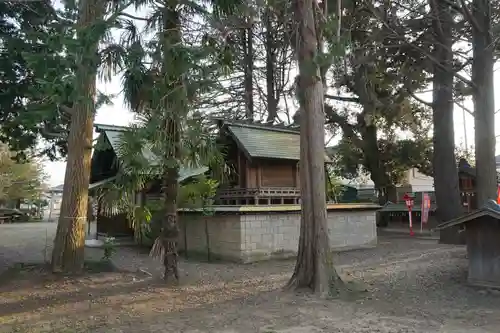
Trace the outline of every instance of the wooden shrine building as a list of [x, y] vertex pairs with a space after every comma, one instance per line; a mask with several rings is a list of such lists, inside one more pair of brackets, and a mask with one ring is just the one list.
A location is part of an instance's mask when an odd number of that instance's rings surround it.
[[[227, 183], [221, 185], [214, 203], [221, 205], [260, 205], [283, 204], [298, 204], [300, 200], [300, 182], [299, 171], [300, 149], [300, 132], [297, 126], [274, 125], [256, 122], [217, 120], [219, 128], [219, 141], [225, 148], [226, 162], [233, 171]], [[325, 162], [330, 162], [329, 158], [325, 151]]]
[[[463, 213], [466, 214], [471, 212], [477, 209], [476, 182], [476, 169], [469, 164], [465, 159], [461, 159], [458, 164], [459, 189], [463, 208]], [[379, 212], [378, 226], [386, 226], [391, 222], [404, 223], [404, 224], [408, 223], [408, 210], [402, 197], [407, 192], [412, 192], [411, 189], [407, 189], [403, 187], [398, 189], [396, 202], [387, 202]], [[412, 210], [413, 222], [420, 223], [421, 197], [421, 193], [415, 192], [416, 196], [415, 201], [415, 205]], [[430, 218], [431, 222], [430, 226], [432, 226], [434, 221], [433, 217], [437, 207], [434, 192], [428, 192], [431, 198]]]
[[500, 289], [500, 242], [498, 241], [500, 237], [500, 206], [492, 200], [482, 208], [450, 221], [444, 223], [435, 228], [438, 230], [459, 226], [464, 227], [468, 258], [469, 258], [468, 279], [469, 284], [482, 287], [486, 287]]
[[[94, 150], [91, 162], [91, 172], [89, 190], [93, 195], [98, 197], [96, 217], [97, 223], [97, 235], [120, 236], [132, 236], [134, 233], [133, 229], [128, 220], [126, 214], [119, 209], [118, 205], [114, 205], [108, 202], [97, 195], [99, 189], [104, 188], [115, 180], [121, 166], [123, 162], [119, 153], [123, 133], [130, 130], [126, 127], [107, 125], [100, 125], [96, 124], [95, 129], [99, 136], [97, 140], [97, 149]], [[131, 199], [137, 204], [144, 204], [146, 200], [155, 200], [160, 197], [161, 183], [160, 176], [158, 180], [150, 183], [142, 192], [132, 194]], [[208, 171], [208, 167], [201, 167], [199, 168], [181, 168], [179, 171], [179, 182], [185, 181]], [[156, 157], [148, 148], [143, 148], [142, 153], [143, 158], [151, 165], [157, 163]]]
[[466, 213], [470, 212], [477, 209], [476, 183], [476, 169], [470, 166], [470, 165], [465, 159], [461, 159], [458, 164], [459, 180], [459, 186], [462, 204]]
[[[217, 205], [261, 205], [296, 204], [300, 202], [300, 183], [299, 170], [300, 148], [300, 133], [298, 127], [245, 121], [215, 120], [218, 126], [218, 141], [224, 151], [225, 160], [231, 171], [226, 182], [220, 185], [218, 192], [213, 202]], [[96, 132], [99, 133], [98, 144], [99, 148], [94, 151], [91, 164], [91, 188], [93, 192], [109, 183], [114, 181], [122, 164], [119, 154], [122, 134], [127, 131], [127, 127], [104, 125], [95, 125]], [[97, 203], [97, 228], [99, 234], [116, 235], [124, 234], [129, 235], [133, 233], [124, 213], [120, 213], [113, 207], [104, 207], [102, 202]], [[143, 192], [134, 194], [136, 202], [141, 204], [152, 198], [160, 196], [160, 179], [147, 187]], [[181, 168], [179, 182], [184, 181], [208, 171], [207, 166], [194, 169]], [[157, 163], [156, 158], [152, 152], [144, 148], [142, 153], [144, 158], [152, 164]], [[325, 151], [325, 162], [330, 162], [329, 158]]]

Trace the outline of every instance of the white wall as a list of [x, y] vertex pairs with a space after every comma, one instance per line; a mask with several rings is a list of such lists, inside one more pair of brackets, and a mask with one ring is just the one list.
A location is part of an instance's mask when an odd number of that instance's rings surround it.
[[411, 185], [412, 189], [412, 191], [416, 192], [427, 191], [425, 192], [430, 192], [434, 191], [434, 182], [433, 177], [430, 177], [425, 175], [421, 173], [415, 168], [407, 171], [407, 184]]

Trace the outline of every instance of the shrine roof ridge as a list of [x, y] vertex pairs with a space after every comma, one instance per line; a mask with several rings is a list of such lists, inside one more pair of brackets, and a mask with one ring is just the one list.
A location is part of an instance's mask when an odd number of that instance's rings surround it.
[[275, 124], [274, 121], [266, 121], [252, 120], [238, 119], [234, 120], [215, 117], [211, 119], [218, 122], [220, 127], [225, 126], [236, 126], [250, 128], [272, 131], [289, 133], [299, 135], [300, 133], [300, 129], [299, 125], [293, 123], [288, 125], [287, 126], [284, 122], [280, 122]]

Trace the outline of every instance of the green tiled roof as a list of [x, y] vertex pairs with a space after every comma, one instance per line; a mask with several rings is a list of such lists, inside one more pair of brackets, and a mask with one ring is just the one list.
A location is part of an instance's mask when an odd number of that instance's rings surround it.
[[[104, 133], [108, 140], [113, 150], [117, 155], [120, 150], [120, 147], [123, 133], [128, 130], [128, 128], [119, 126], [103, 125], [95, 125], [96, 129], [99, 133]], [[146, 147], [144, 147], [142, 152], [145, 159], [150, 163], [154, 165], [158, 163], [158, 159], [151, 151], [151, 150]]]
[[[118, 157], [119, 148], [121, 143], [123, 133], [129, 129], [127, 127], [107, 125], [97, 125], [96, 123], [95, 127], [97, 132], [105, 135], [109, 142], [113, 150]], [[200, 175], [208, 171], [208, 167], [203, 166], [198, 168], [181, 167], [179, 171], [179, 181], [182, 181], [188, 178], [195, 176]], [[149, 163], [154, 164], [158, 163], [158, 159], [156, 155], [149, 149], [145, 147], [142, 152], [143, 156]]]
[[[277, 159], [300, 160], [300, 132], [296, 130], [268, 125], [239, 124], [235, 123], [226, 123], [226, 128], [234, 138], [240, 146], [240, 148], [245, 150], [248, 155], [252, 158], [270, 158]], [[330, 158], [325, 154], [325, 160], [329, 162]]]

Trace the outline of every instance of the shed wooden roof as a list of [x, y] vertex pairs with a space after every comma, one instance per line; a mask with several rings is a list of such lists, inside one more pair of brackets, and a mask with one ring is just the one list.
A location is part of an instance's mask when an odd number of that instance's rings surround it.
[[496, 219], [500, 220], [500, 205], [493, 202], [490, 202], [482, 208], [449, 221], [443, 223], [439, 225], [434, 229], [438, 230], [445, 229], [450, 227], [459, 225], [471, 222], [473, 222], [477, 219], [484, 216], [490, 216]]
[[[253, 122], [235, 121], [228, 121], [222, 120], [222, 126], [234, 139], [247, 156], [251, 158], [265, 158], [295, 160], [300, 160], [300, 132], [297, 127], [280, 125], [265, 124]], [[325, 152], [325, 161], [330, 162], [331, 160]]]

